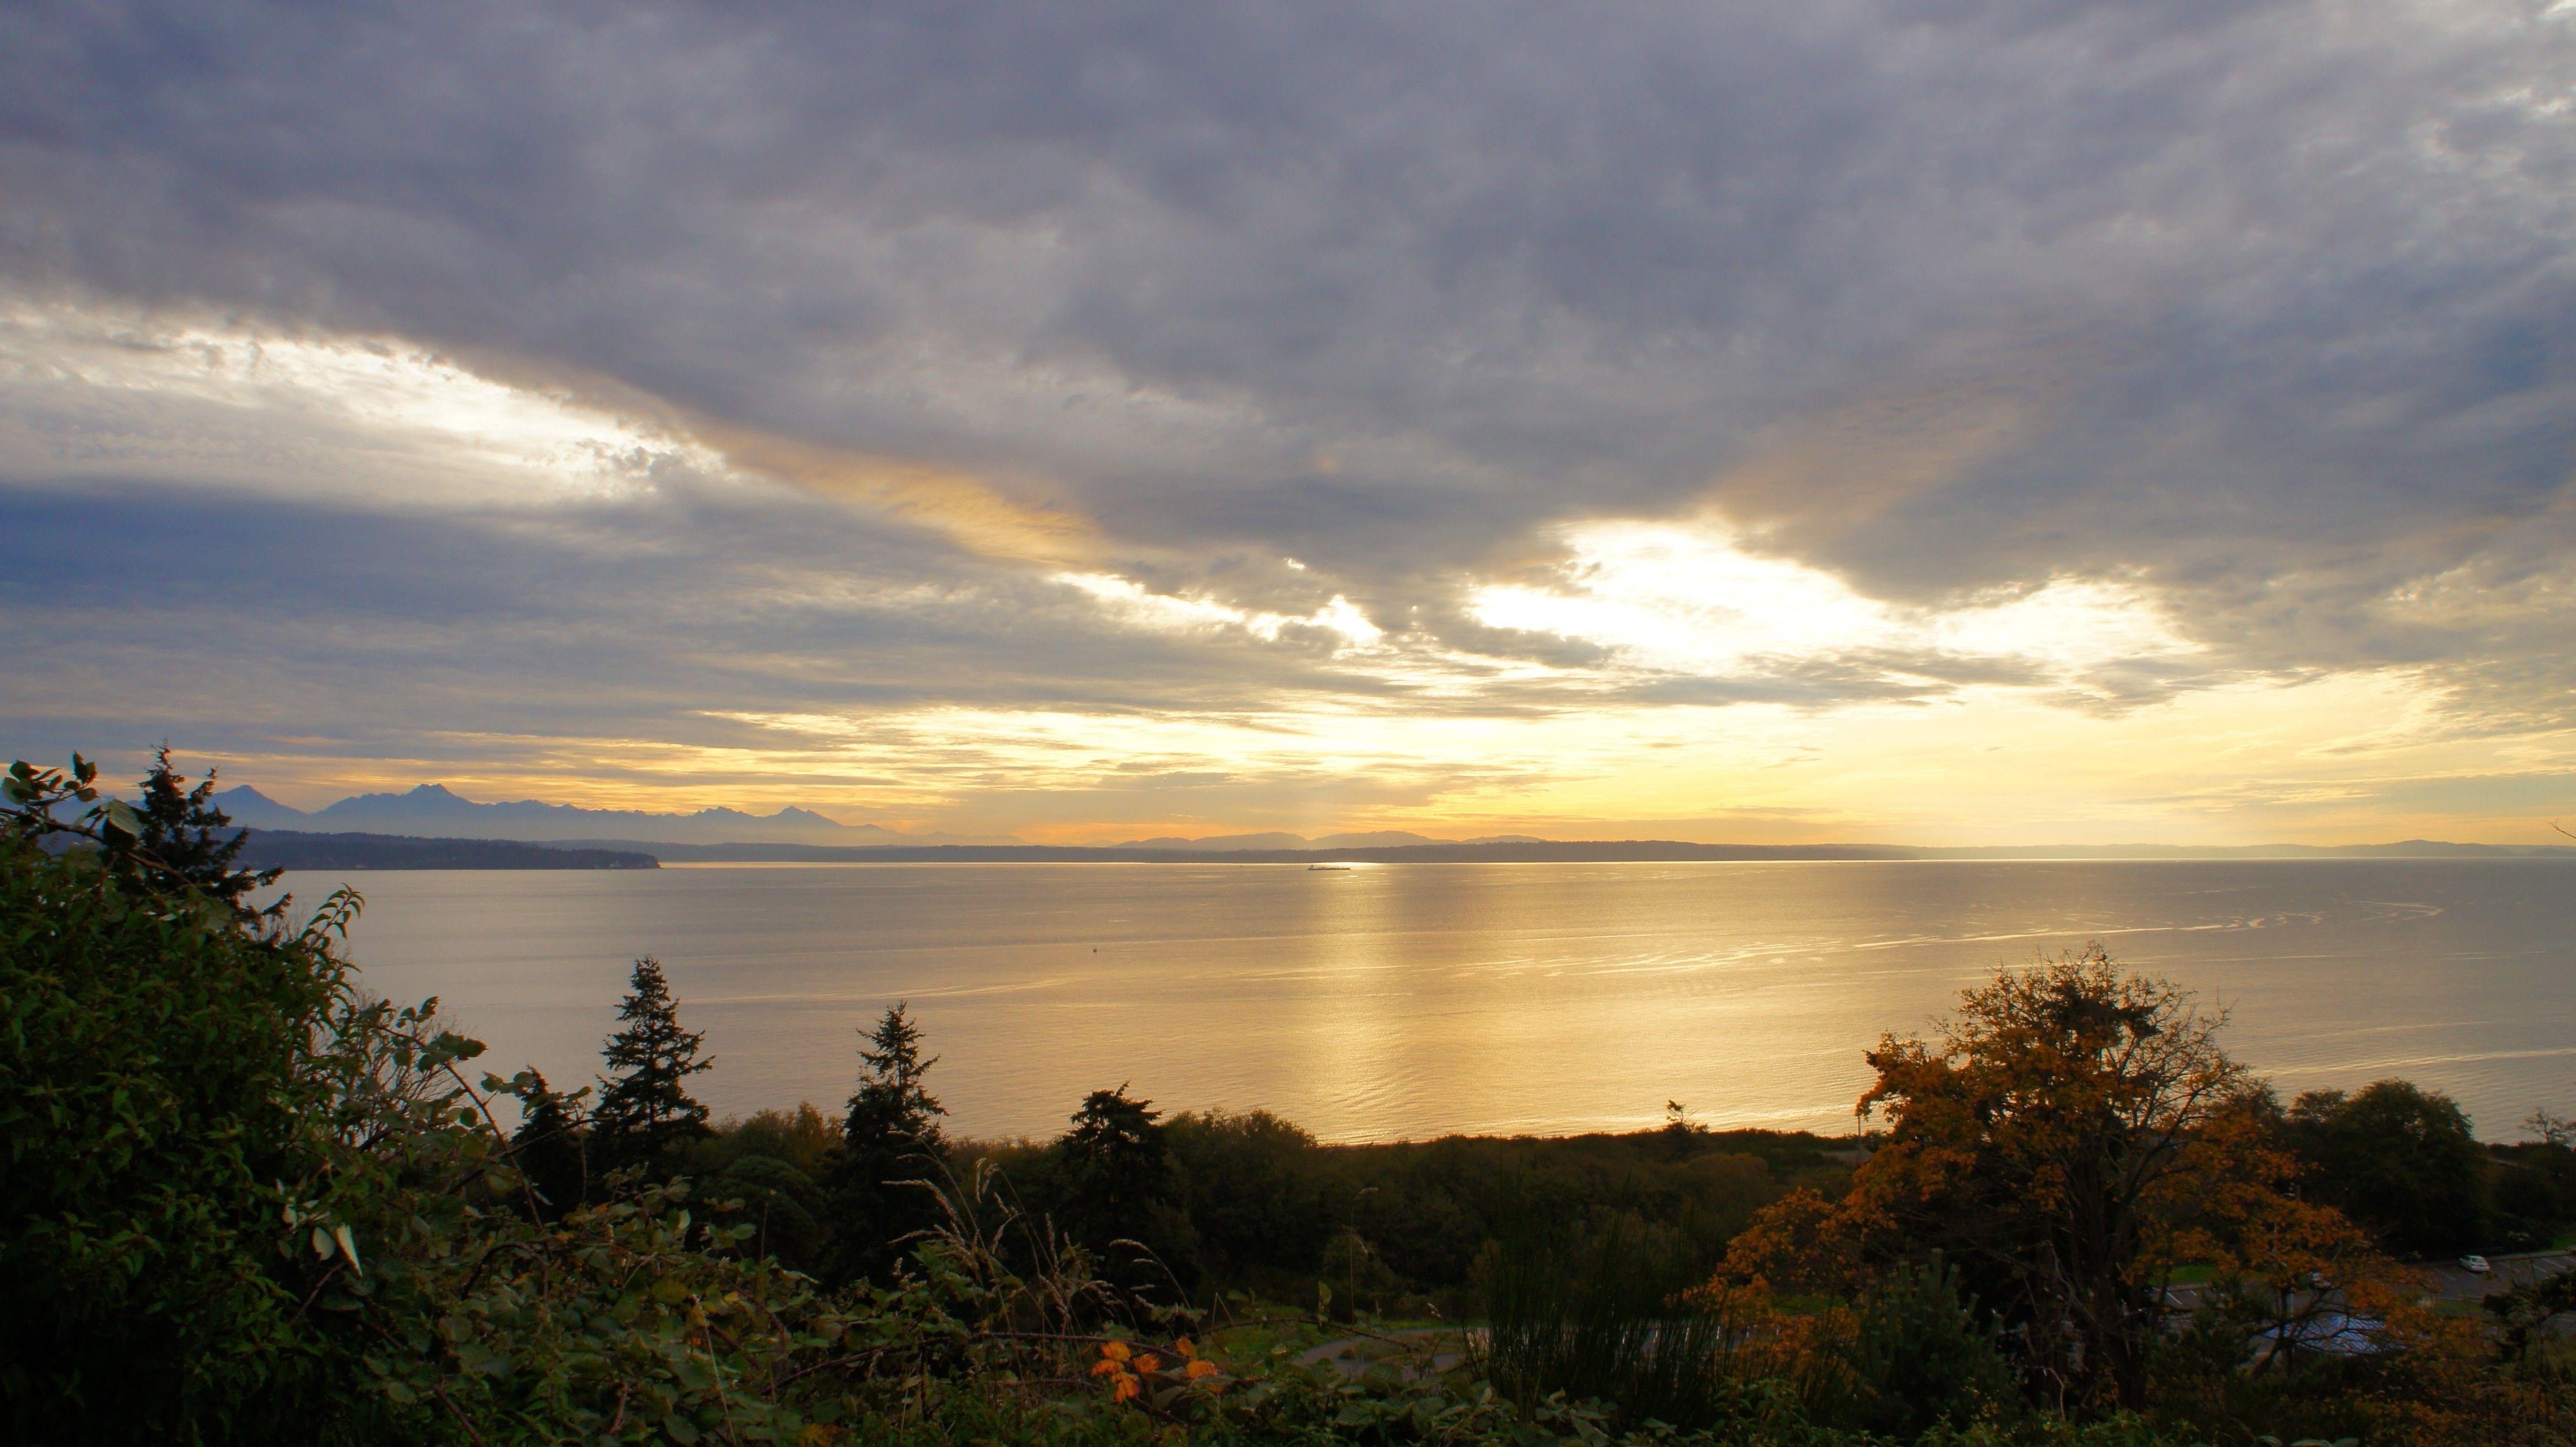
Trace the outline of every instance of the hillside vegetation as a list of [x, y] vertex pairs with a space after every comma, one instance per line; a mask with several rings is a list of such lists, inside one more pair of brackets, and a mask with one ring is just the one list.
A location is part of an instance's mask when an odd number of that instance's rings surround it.
[[[1664, 1130], [1617, 1136], [1327, 1147], [1273, 1115], [1163, 1110], [1118, 1088], [1090, 1092], [1049, 1142], [952, 1140], [936, 1094], [936, 1055], [897, 1003], [856, 1043], [851, 1099], [716, 1123], [690, 1093], [702, 1043], [652, 960], [639, 960], [596, 1087], [561, 1091], [532, 1071], [498, 1074], [425, 1003], [368, 998], [340, 950], [359, 897], [259, 910], [222, 816], [162, 761], [136, 805], [100, 800], [92, 769], [13, 769], [0, 863], [0, 1403], [11, 1442], [1774, 1443], [2568, 1442], [2571, 1400], [2548, 1318], [2569, 1302], [2560, 1283], [2500, 1295], [2486, 1312], [2441, 1310], [2398, 1255], [2546, 1239], [2576, 1214], [2567, 1127], [2543, 1117], [2537, 1144], [2490, 1153], [2449, 1100], [2398, 1081], [2280, 1104], [2179, 992], [2086, 954], [1970, 990], [1943, 1034], [1877, 1043], [1866, 1139], [1703, 1130], [1678, 1105]], [[2194, 1311], [2171, 1310], [2164, 1289], [2184, 1276], [2202, 1284]]]

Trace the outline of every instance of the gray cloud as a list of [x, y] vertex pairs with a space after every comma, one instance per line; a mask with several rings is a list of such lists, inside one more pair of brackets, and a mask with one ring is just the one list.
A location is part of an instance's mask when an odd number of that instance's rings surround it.
[[[0, 20], [0, 276], [22, 294], [240, 311], [267, 324], [416, 338], [493, 372], [643, 396], [711, 425], [963, 470], [1022, 503], [1061, 502], [1097, 526], [1100, 564], [1159, 589], [1302, 618], [1342, 593], [1413, 646], [1582, 670], [1599, 645], [1486, 627], [1462, 599], [1478, 578], [1547, 576], [1566, 522], [1726, 511], [1768, 548], [1907, 606], [2090, 576], [2149, 589], [2206, 653], [2103, 671], [2080, 701], [2113, 708], [2222, 680], [2394, 665], [2427, 669], [2471, 709], [2527, 727], [2566, 719], [2576, 419], [2576, 19], [2532, 1], [2405, 10], [2262, 3], [1915, 3], [1779, 6], [777, 5], [23, 6]], [[399, 667], [406, 625], [478, 640], [438, 684], [454, 715], [544, 717], [553, 705], [504, 677], [615, 679], [582, 702], [593, 713], [913, 704], [1228, 710], [1283, 696], [1387, 698], [1405, 690], [1291, 629], [1272, 646], [1098, 629], [1067, 590], [885, 520], [783, 499], [713, 501], [685, 489], [576, 521], [310, 522], [356, 561], [332, 598], [351, 650], [299, 633], [304, 668]], [[1664, 678], [1598, 685], [1582, 699], [1834, 702], [2016, 680], [2011, 662], [1856, 652], [1741, 681]], [[103, 646], [163, 592], [96, 606], [48, 572], [14, 579], [21, 616], [77, 614]], [[230, 607], [300, 586], [271, 575], [199, 576]], [[1544, 688], [1420, 707], [1547, 708]], [[19, 489], [70, 486], [20, 467]]]

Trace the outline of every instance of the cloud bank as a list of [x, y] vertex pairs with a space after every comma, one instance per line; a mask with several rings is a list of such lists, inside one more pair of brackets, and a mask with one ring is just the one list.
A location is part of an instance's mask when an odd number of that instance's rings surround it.
[[1827, 4], [1799, 6], [874, 6], [28, 7], [0, 20], [0, 485], [25, 538], [0, 571], [4, 621], [47, 651], [15, 672], [5, 710], [24, 752], [171, 738], [300, 803], [427, 777], [598, 804], [811, 803], [886, 822], [1073, 837], [1257, 827], [1670, 825], [1673, 832], [1941, 837], [2118, 827], [2133, 837], [2348, 837], [2422, 826], [2521, 839], [2568, 789], [2575, 619], [2576, 10], [2549, 4]]

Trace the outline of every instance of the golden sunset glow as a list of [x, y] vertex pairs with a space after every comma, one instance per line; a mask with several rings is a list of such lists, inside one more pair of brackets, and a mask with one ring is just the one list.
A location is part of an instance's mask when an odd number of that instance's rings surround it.
[[[2339, 136], [2344, 162], [2300, 152], [2296, 206], [2226, 170], [2107, 131], [2072, 165], [2041, 134], [2018, 138], [2012, 196], [1954, 184], [1994, 158], [1883, 118], [1825, 128], [1909, 158], [1851, 171], [1920, 182], [1808, 193], [1830, 170], [1700, 137], [1568, 165], [1527, 153], [1589, 132], [1494, 131], [1524, 176], [1660, 174], [1662, 189], [1485, 193], [1485, 174], [1398, 124], [1418, 183], [1383, 192], [1354, 172], [1311, 195], [1280, 172], [1216, 166], [1242, 189], [1202, 206], [1105, 135], [1070, 143], [1093, 169], [928, 140], [876, 169], [790, 166], [745, 195], [713, 164], [626, 194], [611, 232], [529, 226], [548, 193], [458, 222], [433, 200], [401, 221], [335, 195], [134, 264], [31, 262], [0, 280], [0, 453], [29, 535], [8, 601], [21, 635], [52, 640], [44, 683], [5, 700], [29, 750], [171, 741], [291, 805], [441, 782], [465, 796], [662, 812], [795, 807], [910, 834], [1082, 843], [1267, 831], [2024, 845], [2547, 840], [2576, 804], [2567, 638], [2576, 635], [2576, 482], [2555, 423], [2576, 400], [2536, 253], [2498, 238], [2565, 234], [2565, 193], [2509, 166], [2576, 145], [2569, 109], [2502, 82], [2438, 101], [2468, 120], [2431, 150], [2373, 143], [2313, 91], [2286, 81], [2230, 132], [2254, 155], [2289, 135]], [[47, 207], [152, 235], [73, 166]], [[2497, 32], [2423, 20], [2422, 54], [2488, 55]], [[1315, 119], [1329, 155], [1373, 99]], [[128, 703], [138, 676], [167, 704], [147, 725]], [[2564, 27], [2480, 61], [2511, 71]]]
[[[1116, 571], [1060, 567], [1069, 551], [1114, 550], [1088, 522], [1010, 502], [982, 485], [725, 435], [710, 440], [472, 371], [415, 344], [176, 323], [23, 302], [5, 316], [15, 443], [88, 473], [241, 480], [310, 501], [441, 509], [497, 507], [524, 519], [676, 490], [805, 487], [836, 509], [919, 522], [1006, 570], [939, 588], [901, 588], [782, 565], [734, 600], [757, 611], [973, 613], [1014, 589], [1070, 647], [1176, 647], [1231, 685], [1207, 706], [1122, 699], [784, 709], [695, 701], [652, 737], [440, 730], [433, 749], [366, 762], [303, 752], [265, 685], [216, 690], [276, 739], [218, 760], [292, 803], [438, 776], [468, 794], [659, 810], [800, 805], [848, 819], [1071, 843], [1258, 828], [1765, 841], [2016, 843], [2355, 841], [2400, 833], [2538, 840], [2544, 820], [2495, 809], [2496, 780], [2565, 774], [2576, 742], [2546, 721], [2479, 721], [2439, 679], [2407, 667], [2265, 670], [2230, 665], [2142, 576], [2061, 574], [1924, 601], [1884, 598], [1714, 514], [1573, 522], [1544, 535], [1539, 559], [1453, 580], [1462, 613], [1489, 632], [1470, 646], [1404, 616], [1377, 616], [1298, 558], [1266, 562], [1296, 604], [1234, 601], [1222, 585], [1164, 589]], [[2488, 597], [2457, 567], [2391, 591], [2387, 613], [2474, 613]], [[87, 417], [78, 446], [27, 421], [38, 404]], [[192, 418], [184, 450], [161, 422]]]

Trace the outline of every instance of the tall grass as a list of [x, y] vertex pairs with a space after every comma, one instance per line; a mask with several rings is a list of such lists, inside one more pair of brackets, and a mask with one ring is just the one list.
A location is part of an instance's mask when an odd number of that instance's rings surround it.
[[1683, 1294], [1694, 1284], [1685, 1254], [1634, 1221], [1618, 1220], [1603, 1226], [1550, 1235], [1532, 1235], [1497, 1246], [1487, 1259], [1483, 1282], [1490, 1329], [1473, 1343], [1473, 1366], [1501, 1392], [1528, 1409], [1561, 1391], [1570, 1399], [1603, 1401], [1630, 1425], [1652, 1419], [1684, 1428], [1726, 1417], [1735, 1399], [1729, 1363], [1743, 1336], [1739, 1324], [1721, 1309], [1686, 1302]]

